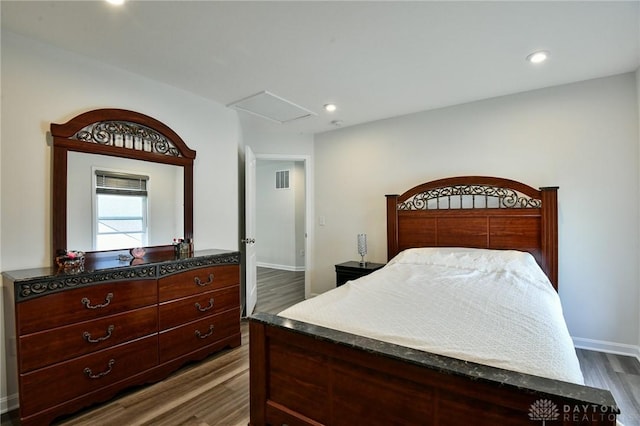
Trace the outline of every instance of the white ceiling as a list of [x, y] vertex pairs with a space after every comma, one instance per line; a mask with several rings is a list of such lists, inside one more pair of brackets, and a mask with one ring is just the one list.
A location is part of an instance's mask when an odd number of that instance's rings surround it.
[[[521, 2], [448, 1], [440, 2], [289, 1], [282, 2], [130, 1], [118, 9], [101, 1], [1, 1], [2, 28], [76, 52], [197, 94], [225, 105], [265, 90], [319, 114], [281, 125], [263, 119], [243, 117], [243, 121], [269, 129], [315, 133], [334, 129], [331, 120], [341, 120], [346, 126], [439, 107], [637, 70], [640, 65], [640, 1], [613, 2], [547, 1]], [[527, 55], [538, 48], [551, 51], [550, 61], [536, 67], [524, 61]], [[332, 115], [322, 110], [323, 104], [334, 101], [339, 107]]]

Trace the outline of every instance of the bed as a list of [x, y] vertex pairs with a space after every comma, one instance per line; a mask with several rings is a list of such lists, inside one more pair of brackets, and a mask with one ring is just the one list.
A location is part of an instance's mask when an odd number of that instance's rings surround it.
[[474, 176], [442, 179], [415, 186], [401, 195], [387, 195], [387, 243], [389, 264], [378, 271], [274, 315], [259, 313], [250, 318], [250, 369], [251, 425], [390, 424], [450, 425], [615, 424], [618, 409], [609, 391], [585, 387], [558, 298], [557, 187], [537, 189], [513, 180]]

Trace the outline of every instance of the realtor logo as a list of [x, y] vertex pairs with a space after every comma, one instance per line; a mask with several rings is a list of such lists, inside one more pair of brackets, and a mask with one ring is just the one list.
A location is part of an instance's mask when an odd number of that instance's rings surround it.
[[549, 400], [541, 399], [536, 401], [530, 406], [529, 411], [529, 416], [530, 420], [537, 421], [542, 421], [542, 425], [544, 426], [546, 421], [551, 421], [556, 420], [560, 417], [560, 413], [556, 404]]

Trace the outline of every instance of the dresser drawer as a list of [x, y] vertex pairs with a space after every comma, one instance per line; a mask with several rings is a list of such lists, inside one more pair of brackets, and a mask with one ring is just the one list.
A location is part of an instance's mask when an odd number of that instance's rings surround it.
[[25, 372], [96, 351], [142, 337], [157, 333], [157, 311], [155, 306], [151, 306], [86, 322], [79, 323], [45, 331], [21, 336], [18, 341], [20, 354], [19, 361], [19, 372]]
[[137, 280], [133, 281], [125, 281], [84, 287], [44, 296], [16, 304], [17, 325], [19, 324], [18, 334], [22, 335], [78, 322], [85, 321], [157, 303], [157, 289], [155, 280]]
[[157, 365], [157, 334], [139, 340], [87, 355], [45, 368], [21, 375], [21, 384], [20, 393], [30, 397], [21, 399], [21, 416], [25, 417], [56, 405], [116, 383]]
[[219, 314], [210, 316], [201, 320], [195, 321], [159, 334], [159, 339], [160, 363], [166, 362], [179, 356], [204, 347], [232, 335], [240, 333], [240, 313], [238, 308]]
[[190, 270], [164, 277], [158, 280], [159, 294], [159, 300], [162, 302], [177, 298], [193, 295], [239, 284], [239, 265], [221, 265]]
[[235, 308], [239, 308], [240, 303], [239, 286], [231, 286], [223, 289], [200, 294], [181, 299], [161, 303], [159, 307], [159, 322], [160, 330], [164, 330], [178, 326], [182, 324]]

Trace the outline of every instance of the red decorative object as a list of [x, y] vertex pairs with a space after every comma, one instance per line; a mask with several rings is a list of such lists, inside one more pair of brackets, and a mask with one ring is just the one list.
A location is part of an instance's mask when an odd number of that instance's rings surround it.
[[81, 251], [70, 250], [72, 251], [64, 251], [56, 257], [56, 263], [59, 269], [67, 273], [79, 272], [84, 269], [85, 253]]

